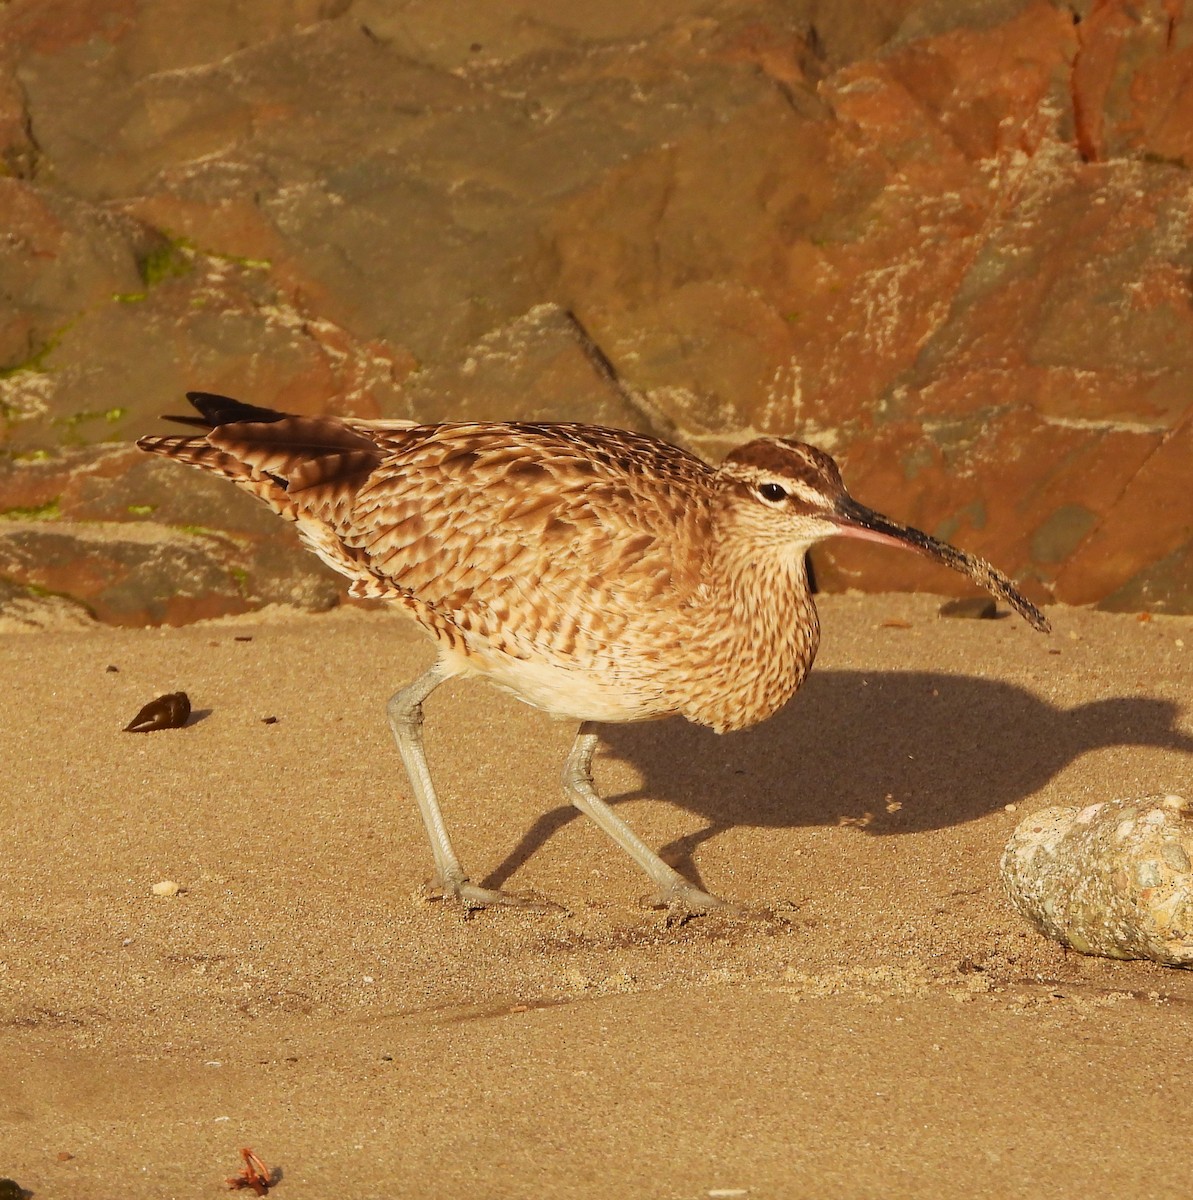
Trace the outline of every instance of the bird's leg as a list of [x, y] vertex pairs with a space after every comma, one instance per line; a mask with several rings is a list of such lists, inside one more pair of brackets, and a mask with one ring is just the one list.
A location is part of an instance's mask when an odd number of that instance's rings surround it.
[[591, 819], [628, 854], [647, 874], [658, 888], [658, 901], [665, 906], [693, 912], [704, 912], [727, 908], [726, 902], [697, 888], [656, 855], [610, 807], [595, 793], [590, 765], [597, 745], [597, 735], [590, 722], [583, 722], [564, 768], [563, 785], [571, 803]]
[[424, 751], [422, 732], [423, 717], [422, 704], [434, 689], [453, 674], [441, 663], [436, 663], [429, 670], [392, 696], [387, 705], [387, 716], [429, 838], [436, 868], [433, 886], [446, 898], [455, 898], [471, 908], [497, 904], [528, 904], [533, 907], [544, 907], [501, 892], [483, 888], [470, 883], [451, 845], [437, 798]]

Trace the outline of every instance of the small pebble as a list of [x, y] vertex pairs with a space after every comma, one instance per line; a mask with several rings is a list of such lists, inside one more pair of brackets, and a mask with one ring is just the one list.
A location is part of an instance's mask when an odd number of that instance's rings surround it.
[[74, 1156], [71, 1152], [65, 1151], [60, 1151], [57, 1156], [58, 1161], [64, 1162], [72, 1160]]
[[178, 883], [172, 880], [163, 880], [154, 884], [151, 889], [152, 893], [157, 896], [170, 897], [177, 896], [182, 889]]
[[994, 619], [997, 615], [997, 609], [995, 601], [989, 597], [970, 597], [950, 600], [941, 605], [937, 614], [942, 617], [977, 619]]

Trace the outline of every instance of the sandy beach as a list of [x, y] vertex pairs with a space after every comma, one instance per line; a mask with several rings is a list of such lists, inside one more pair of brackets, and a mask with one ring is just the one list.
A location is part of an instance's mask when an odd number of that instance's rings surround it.
[[[270, 1170], [272, 1200], [1185, 1200], [1193, 1192], [1193, 971], [1081, 956], [1029, 928], [998, 878], [1018, 823], [1049, 806], [1179, 794], [1193, 802], [1193, 5], [1170, 0], [0, 0], [0, 1200], [218, 1200], [250, 1146]], [[297, 429], [310, 457], [250, 465], [252, 487], [292, 516], [297, 496], [345, 514], [345, 541], [390, 579], [419, 593], [463, 568], [444, 594], [500, 580], [503, 593], [477, 620], [501, 639], [534, 628], [563, 646], [571, 623], [547, 618], [560, 599], [601, 579], [643, 580], [644, 603], [663, 616], [684, 548], [728, 547], [702, 584], [784, 539], [871, 521], [839, 497], [831, 471], [804, 451], [748, 444], [765, 436], [798, 439], [831, 454], [855, 500], [982, 557], [1048, 609], [1055, 631], [1044, 637], [1015, 617], [946, 619], [932, 591], [990, 585], [984, 566], [951, 574], [926, 557], [835, 537], [814, 552], [822, 650], [806, 685], [777, 717], [724, 738], [679, 720], [607, 728], [595, 761], [596, 788], [675, 869], [734, 909], [686, 919], [654, 907], [645, 875], [589, 821], [565, 803], [560, 774], [576, 731], [479, 681], [451, 681], [426, 706], [427, 750], [453, 842], [475, 883], [543, 902], [479, 912], [433, 898], [432, 854], [386, 721], [385, 701], [432, 663], [433, 647], [399, 614], [341, 603], [347, 583], [297, 547], [292, 528], [218, 474], [246, 476], [227, 459], [151, 440], [147, 448], [200, 456], [217, 474], [187, 469], [134, 443], [187, 431], [165, 420], [198, 391], [305, 417], [440, 422], [579, 422], [656, 435], [712, 462], [743, 447], [717, 485], [672, 460], [597, 448], [572, 521], [537, 502], [554, 485], [548, 459], [451, 451], [442, 471], [385, 467], [388, 451], [321, 422], [250, 424], [267, 440]], [[167, 692], [188, 694], [193, 715], [183, 729], [124, 731], [142, 706]], [[479, 496], [510, 497], [497, 572], [473, 550], [496, 542]], [[792, 502], [789, 526], [734, 509], [745, 494]], [[520, 546], [578, 570], [536, 585]], [[682, 625], [660, 620], [641, 645], [663, 654]], [[584, 552], [586, 528], [617, 553]]]
[[[1000, 891], [997, 859], [1015, 823], [1039, 806], [1193, 789], [1193, 620], [1052, 609], [1055, 633], [1043, 638], [1018, 620], [941, 620], [931, 596], [822, 597], [823, 651], [808, 684], [781, 715], [749, 732], [722, 738], [679, 721], [611, 728], [597, 761], [597, 784], [644, 838], [691, 878], [745, 910], [678, 922], [649, 907], [645, 877], [598, 830], [563, 806], [556, 777], [574, 731], [475, 681], [448, 686], [427, 705], [428, 748], [457, 846], [474, 879], [556, 901], [559, 912], [461, 911], [426, 898], [431, 856], [382, 714], [385, 698], [431, 659], [430, 646], [397, 615], [348, 609], [317, 617], [284, 611], [175, 629], [2, 634], [6, 857], [0, 884], [0, 1171], [38, 1199], [220, 1196], [246, 1145], [282, 1174], [273, 1196], [300, 1197], [1185, 1196], [1193, 1140], [1187, 1047], [1193, 1031], [1193, 977], [1179, 970], [1072, 955], [1025, 928]], [[187, 729], [140, 735], [121, 732], [144, 702], [183, 689], [196, 709]], [[151, 892], [163, 879], [182, 887], [173, 898]]]

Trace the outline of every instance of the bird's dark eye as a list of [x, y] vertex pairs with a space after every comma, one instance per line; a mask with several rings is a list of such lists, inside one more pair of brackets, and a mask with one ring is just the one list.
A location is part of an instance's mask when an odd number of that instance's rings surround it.
[[770, 502], [779, 502], [787, 498], [787, 493], [783, 487], [776, 483], [768, 482], [760, 485], [758, 489], [759, 495], [764, 499]]

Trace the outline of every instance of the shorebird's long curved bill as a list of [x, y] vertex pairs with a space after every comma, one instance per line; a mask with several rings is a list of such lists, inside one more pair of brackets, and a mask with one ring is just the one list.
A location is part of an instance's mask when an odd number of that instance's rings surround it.
[[836, 514], [841, 534], [915, 550], [970, 578], [993, 595], [1002, 599], [1040, 632], [1051, 632], [1050, 622], [1035, 606], [1019, 593], [1010, 580], [983, 559], [971, 555], [916, 528], [901, 525], [847, 497], [837, 505]]

